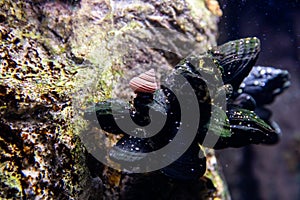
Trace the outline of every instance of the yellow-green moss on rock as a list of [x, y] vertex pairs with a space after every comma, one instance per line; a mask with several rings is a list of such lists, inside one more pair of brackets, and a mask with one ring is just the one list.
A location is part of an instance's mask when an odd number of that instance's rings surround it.
[[[176, 40], [193, 45], [195, 52], [202, 52], [216, 44], [217, 22], [218, 18], [211, 13], [206, 8], [203, 0], [199, 0], [199, 4], [185, 0], [165, 1], [152, 0], [148, 1], [115, 1], [93, 0], [69, 1], [53, 1], [1, 0], [0, 5], [0, 146], [1, 151], [0, 180], [0, 198], [7, 199], [11, 198], [24, 199], [84, 199], [119, 198], [128, 181], [133, 179], [129, 176], [124, 176], [119, 172], [102, 168], [97, 175], [91, 173], [87, 163], [87, 153], [79, 136], [83, 129], [90, 128], [88, 123], [82, 117], [82, 112], [88, 105], [115, 96], [128, 99], [131, 94], [128, 85], [129, 78], [155, 66], [158, 76], [171, 69], [178, 60], [185, 56], [185, 47], [176, 45]], [[174, 46], [172, 50], [178, 54], [174, 57], [153, 47], [153, 41], [149, 43], [139, 36], [155, 37], [158, 45]], [[175, 34], [179, 38], [166, 37], [169, 33]], [[110, 144], [116, 139], [109, 136]], [[172, 191], [176, 191], [173, 186]]]

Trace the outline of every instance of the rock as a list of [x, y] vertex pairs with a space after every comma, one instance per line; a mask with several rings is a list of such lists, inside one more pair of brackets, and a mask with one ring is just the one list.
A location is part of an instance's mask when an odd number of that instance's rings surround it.
[[[217, 24], [218, 18], [206, 8], [204, 2], [188, 0], [164, 1], [113, 1], [95, 0], [67, 1], [23, 0], [17, 1], [0, 1], [0, 55], [1, 59], [0, 82], [0, 140], [1, 156], [0, 177], [1, 181], [0, 197], [4, 199], [14, 198], [19, 199], [45, 198], [54, 199], [97, 199], [101, 198], [116, 199], [124, 194], [122, 190], [134, 176], [109, 169], [86, 156], [91, 149], [84, 147], [85, 143], [81, 133], [95, 134], [106, 139], [105, 147], [111, 146], [117, 139], [103, 134], [99, 135], [99, 130], [82, 117], [82, 112], [88, 105], [113, 96], [128, 98], [132, 94], [126, 86], [130, 78], [154, 67], [160, 77], [188, 54], [195, 52], [202, 52], [216, 44]], [[172, 197], [176, 198], [176, 188], [183, 184], [169, 181], [161, 184], [174, 184], [170, 189]], [[192, 191], [196, 193], [202, 188], [203, 181], [199, 180]], [[190, 191], [184, 187], [180, 192], [180, 197]], [[92, 168], [93, 163], [99, 167]], [[173, 47], [163, 49], [158, 47]]]

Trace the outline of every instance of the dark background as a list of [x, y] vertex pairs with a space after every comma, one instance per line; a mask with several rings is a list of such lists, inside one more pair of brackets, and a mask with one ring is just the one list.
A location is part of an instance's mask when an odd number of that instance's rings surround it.
[[277, 98], [274, 103], [269, 106], [273, 112], [272, 119], [276, 121], [281, 127], [283, 134], [281, 141], [277, 145], [271, 146], [258, 146], [254, 145], [238, 149], [230, 149], [219, 151], [217, 153], [225, 174], [233, 200], [256, 200], [260, 199], [269, 200], [293, 200], [300, 199], [300, 61], [300, 1], [268, 0], [248, 0], [218, 0], [223, 11], [223, 15], [219, 24], [219, 44], [240, 38], [254, 36], [258, 37], [261, 41], [261, 52], [256, 65], [271, 66], [288, 70], [291, 75], [292, 84], [290, 88]]

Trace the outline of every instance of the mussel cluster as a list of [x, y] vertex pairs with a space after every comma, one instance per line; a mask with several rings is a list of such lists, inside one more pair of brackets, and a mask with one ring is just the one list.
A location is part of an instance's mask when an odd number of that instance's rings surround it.
[[[232, 41], [211, 49], [204, 54], [197, 56], [191, 56], [181, 61], [165, 79], [165, 84], [157, 85], [154, 70], [150, 70], [131, 80], [130, 85], [136, 94], [136, 96], [131, 103], [116, 99], [110, 99], [106, 101], [97, 103], [96, 108], [97, 119], [102, 129], [113, 134], [121, 134], [122, 137], [109, 152], [109, 158], [113, 161], [132, 162], [142, 158], [144, 154], [155, 151], [170, 143], [179, 131], [181, 126], [189, 126], [188, 121], [183, 124], [181, 106], [190, 106], [180, 104], [176, 94], [180, 93], [189, 98], [189, 91], [179, 91], [187, 83], [191, 86], [196, 97], [200, 112], [200, 117], [196, 135], [188, 149], [172, 163], [159, 171], [173, 179], [188, 180], [196, 180], [203, 175], [206, 169], [206, 159], [201, 149], [201, 145], [209, 148], [220, 149], [230, 147], [240, 147], [251, 144], [275, 144], [279, 139], [281, 132], [279, 126], [271, 119], [271, 112], [264, 106], [273, 102], [276, 96], [282, 93], [290, 84], [288, 71], [277, 69], [272, 67], [254, 66], [260, 51], [260, 40], [254, 37]], [[139, 137], [142, 128], [135, 128], [137, 135], [129, 134], [117, 125], [117, 120], [123, 118], [129, 111], [132, 121], [140, 127], [146, 126], [151, 123], [155, 126], [156, 120], [151, 118], [149, 112], [150, 108], [158, 118], [165, 119], [164, 126], [154, 135], [150, 137]], [[204, 142], [207, 136], [216, 136], [215, 143]], [[219, 99], [223, 95], [225, 99], [225, 108], [221, 106]], [[179, 77], [184, 77], [186, 82], [180, 82]], [[217, 84], [221, 81], [221, 85]]]

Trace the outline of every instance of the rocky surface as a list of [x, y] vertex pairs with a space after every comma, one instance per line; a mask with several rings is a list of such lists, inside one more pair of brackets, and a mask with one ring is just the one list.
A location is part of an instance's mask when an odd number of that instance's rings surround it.
[[[136, 192], [139, 180], [150, 180], [149, 185], [145, 183], [145, 194], [151, 194], [150, 185], [160, 186], [168, 186], [158, 194], [163, 194], [167, 198], [181, 198], [191, 192], [190, 199], [208, 198], [208, 195], [226, 199], [226, 195], [218, 184], [223, 185], [223, 181], [214, 181], [214, 177], [219, 177], [218, 173], [211, 176], [218, 190], [213, 194], [214, 188], [208, 178], [204, 178], [195, 183], [183, 184], [155, 174], [134, 176], [122, 173], [105, 167], [87, 152], [82, 142], [81, 132], [87, 130], [100, 134], [96, 127], [92, 127], [82, 117], [82, 111], [90, 104], [114, 96], [126, 98], [130, 96], [127, 79], [137, 74], [155, 66], [159, 76], [172, 68], [180, 59], [193, 52], [202, 52], [216, 44], [217, 24], [217, 15], [221, 15], [218, 5], [209, 1], [178, 0], [174, 1], [104, 1], [100, 0], [64, 1], [47, 1], [43, 0], [27, 1], [1, 0], [0, 5], [0, 37], [1, 41], [0, 52], [1, 61], [0, 90], [0, 145], [1, 151], [0, 178], [1, 182], [0, 195], [2, 199], [40, 199], [115, 199], [128, 197], [133, 187]], [[107, 138], [108, 146], [115, 142], [115, 138]], [[173, 47], [161, 50], [157, 47]], [[150, 42], [143, 37], [150, 38]], [[104, 133], [101, 137], [107, 137]]]
[[[65, 42], [50, 28], [52, 24], [45, 21], [51, 19], [43, 17], [43, 12], [39, 6], [29, 2], [16, 1], [0, 1], [2, 17], [1, 25], [1, 79], [0, 111], [1, 117], [0, 123], [1, 147], [1, 198], [6, 199], [14, 198], [21, 199], [45, 198], [76, 199], [85, 194], [84, 188], [89, 186], [92, 181], [85, 163], [84, 149], [79, 139], [74, 133], [70, 119], [72, 115], [70, 97], [70, 93], [74, 86], [73, 82], [75, 73], [73, 61], [67, 58]], [[72, 13], [64, 5], [57, 3], [60, 12], [53, 16], [62, 27], [69, 26], [69, 17], [60, 16]], [[70, 34], [70, 30], [64, 29], [64, 35]]]

